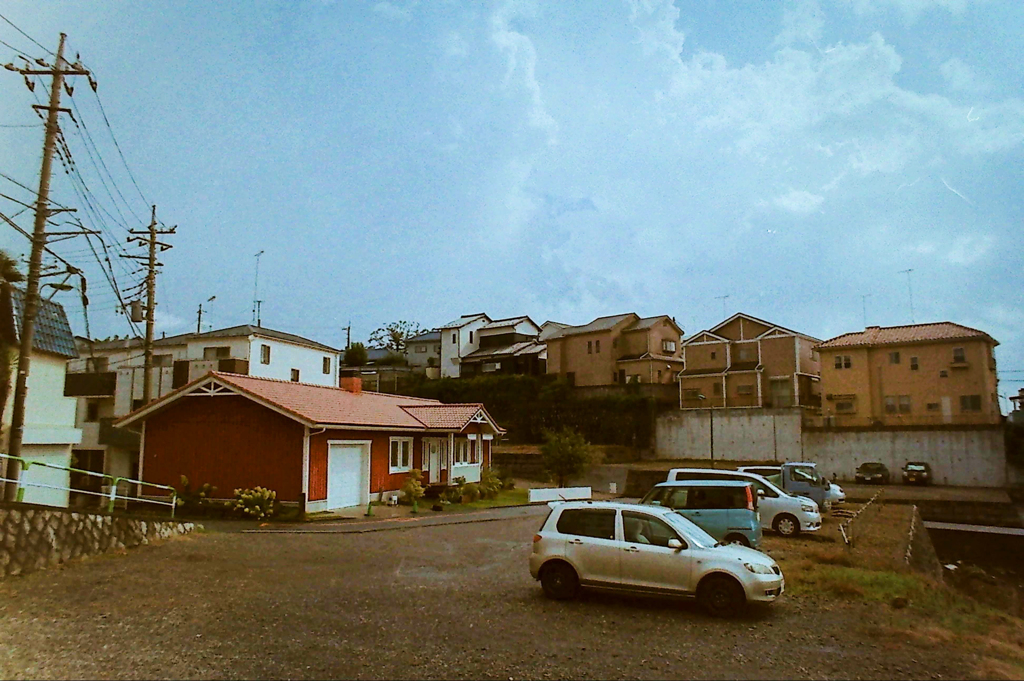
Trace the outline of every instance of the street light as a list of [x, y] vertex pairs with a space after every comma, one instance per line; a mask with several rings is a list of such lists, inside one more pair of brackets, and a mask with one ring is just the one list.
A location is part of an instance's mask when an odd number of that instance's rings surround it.
[[[713, 409], [709, 404], [708, 408], [709, 414], [709, 419], [710, 425], [709, 429], [710, 433], [710, 454], [711, 468], [714, 468], [714, 442], [713, 419]], [[706, 396], [702, 394], [698, 394], [698, 399], [702, 401], [707, 400]]]

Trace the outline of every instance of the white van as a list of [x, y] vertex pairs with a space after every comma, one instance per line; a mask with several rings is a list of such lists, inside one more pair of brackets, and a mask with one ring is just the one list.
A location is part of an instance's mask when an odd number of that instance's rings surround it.
[[676, 468], [669, 471], [667, 481], [688, 480], [727, 480], [746, 481], [753, 484], [759, 496], [759, 508], [762, 528], [773, 530], [784, 536], [793, 536], [802, 531], [811, 532], [819, 530], [821, 526], [821, 517], [817, 503], [807, 498], [790, 495], [760, 475], [738, 471], [697, 468]]

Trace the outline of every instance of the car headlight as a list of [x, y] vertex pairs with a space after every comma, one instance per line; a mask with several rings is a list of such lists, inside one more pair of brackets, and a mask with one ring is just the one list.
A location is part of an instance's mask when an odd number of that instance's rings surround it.
[[762, 564], [758, 564], [744, 563], [744, 567], [750, 572], [755, 574], [770, 575], [774, 573], [771, 567]]
[[816, 507], [806, 504], [801, 504], [801, 510], [806, 513], [812, 513], [816, 511]]

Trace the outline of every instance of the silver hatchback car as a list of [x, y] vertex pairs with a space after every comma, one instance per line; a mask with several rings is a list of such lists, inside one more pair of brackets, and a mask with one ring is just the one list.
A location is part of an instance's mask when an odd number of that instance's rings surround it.
[[545, 593], [555, 599], [575, 598], [581, 586], [690, 597], [694, 597], [714, 616], [728, 616], [741, 612], [748, 602], [773, 602], [784, 592], [784, 578], [776, 562], [764, 553], [734, 544], [722, 544], [672, 509], [613, 502], [568, 502], [552, 504], [552, 509], [533, 541], [533, 550], [529, 561], [531, 575], [540, 581]]

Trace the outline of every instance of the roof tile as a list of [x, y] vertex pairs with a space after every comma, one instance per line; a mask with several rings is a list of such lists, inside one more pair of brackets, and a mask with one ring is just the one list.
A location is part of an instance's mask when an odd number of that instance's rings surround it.
[[956, 340], [972, 338], [986, 339], [995, 344], [999, 343], [982, 331], [951, 322], [932, 323], [887, 327], [868, 327], [864, 331], [844, 334], [823, 342], [815, 347], [822, 349], [845, 347], [859, 347]]

